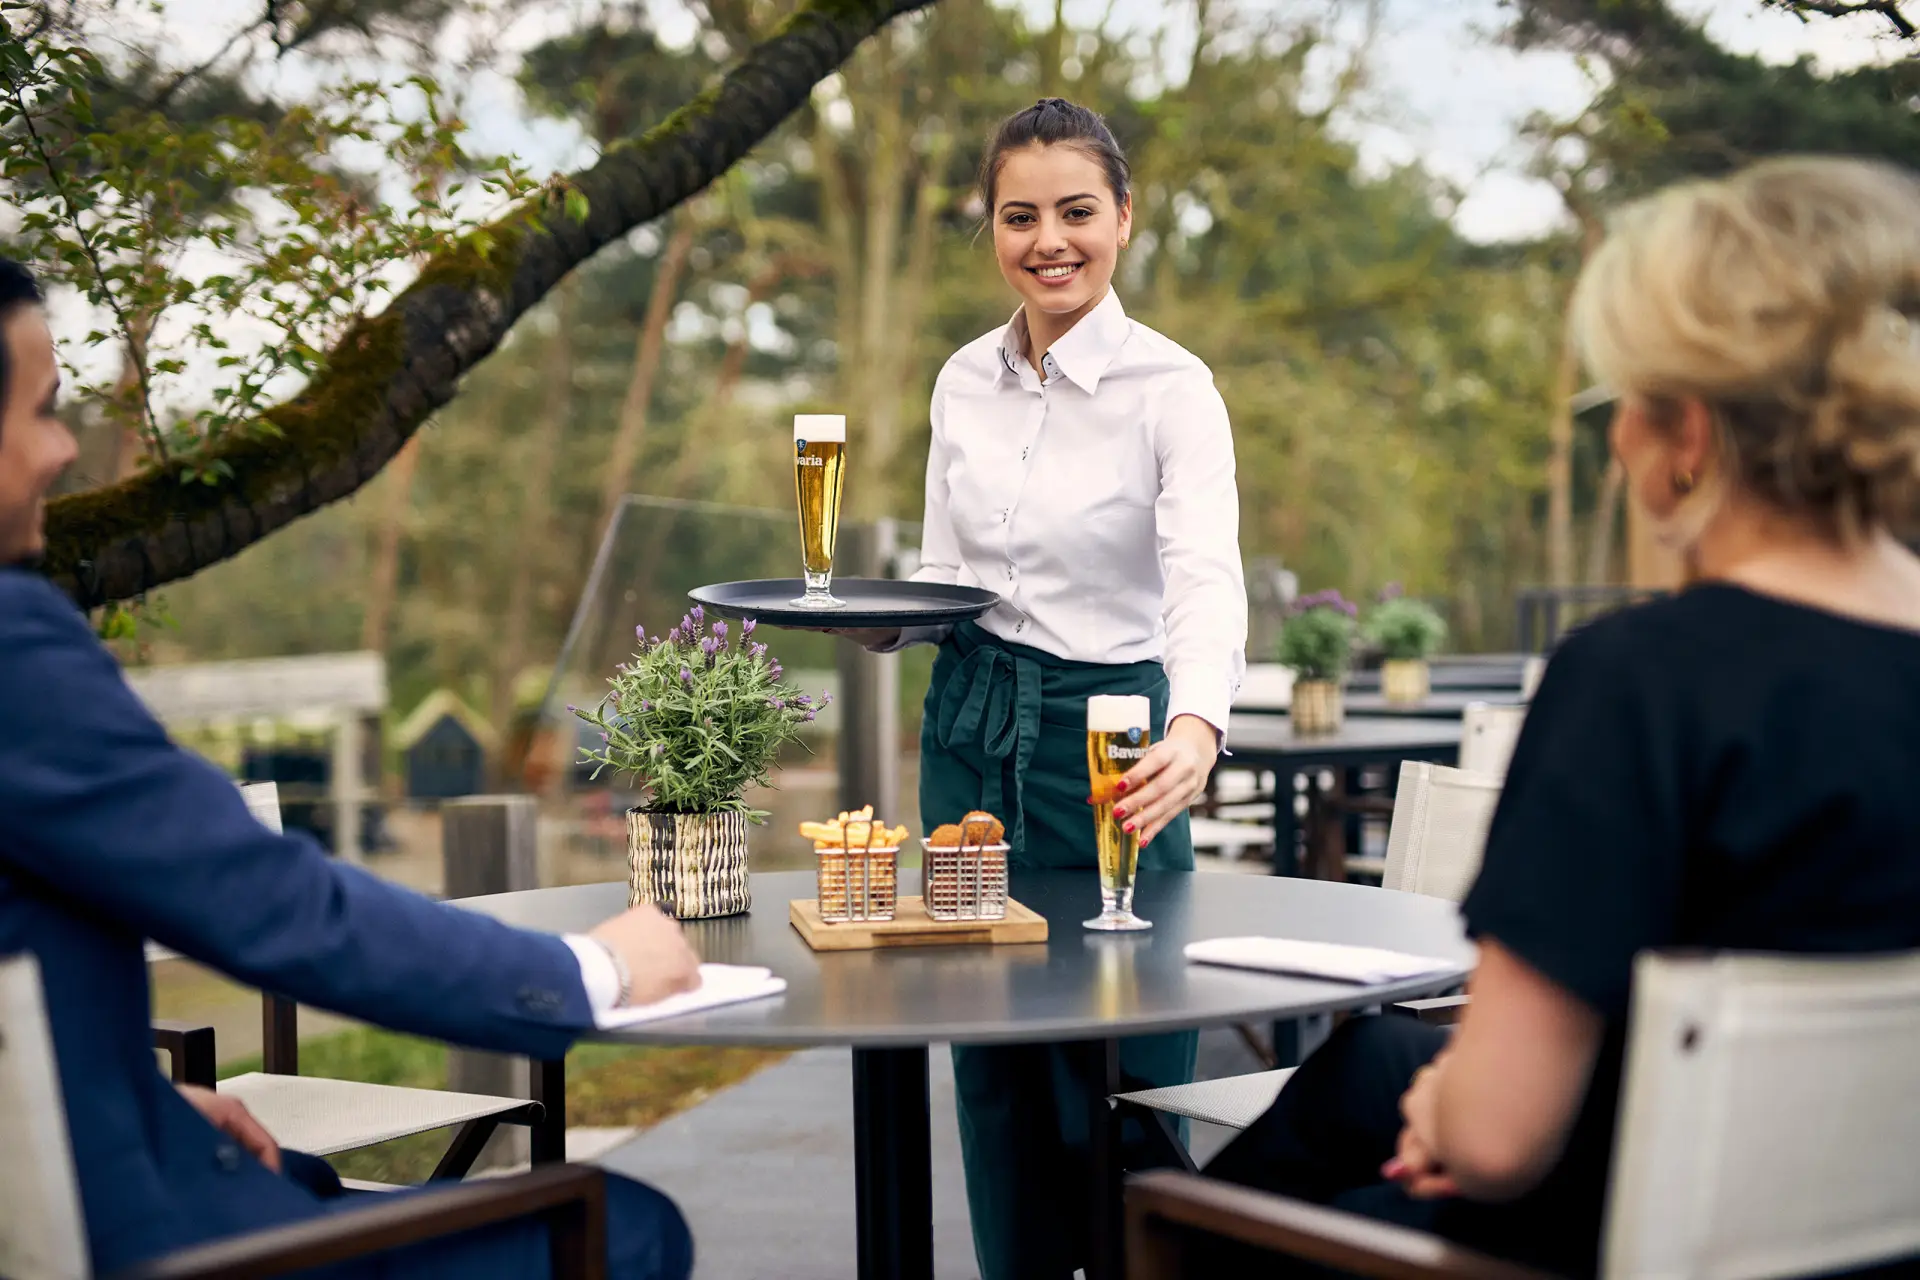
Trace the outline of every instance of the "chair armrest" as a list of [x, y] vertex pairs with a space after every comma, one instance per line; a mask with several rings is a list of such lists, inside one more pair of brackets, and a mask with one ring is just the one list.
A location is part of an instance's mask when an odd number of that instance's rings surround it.
[[1545, 1273], [1452, 1244], [1439, 1237], [1361, 1216], [1194, 1175], [1164, 1170], [1130, 1177], [1125, 1194], [1127, 1248], [1135, 1280], [1173, 1280], [1185, 1275], [1180, 1236], [1197, 1233], [1226, 1239], [1378, 1280], [1552, 1280]]
[[604, 1280], [606, 1261], [604, 1173], [594, 1166], [570, 1165], [544, 1168], [510, 1178], [484, 1181], [430, 1194], [371, 1198], [368, 1206], [180, 1250], [116, 1273], [112, 1280], [255, 1280], [367, 1257], [391, 1250], [525, 1217], [540, 1216], [548, 1218], [553, 1277], [569, 1280]]
[[1466, 994], [1447, 996], [1399, 1002], [1388, 1007], [1389, 1012], [1400, 1015], [1413, 1017], [1430, 1025], [1452, 1025], [1458, 1022], [1470, 1000]]
[[211, 1089], [215, 1087], [216, 1075], [215, 1033], [213, 1027], [174, 1020], [155, 1020], [150, 1024], [154, 1048], [168, 1052], [170, 1060], [170, 1077], [175, 1084], [195, 1085]]

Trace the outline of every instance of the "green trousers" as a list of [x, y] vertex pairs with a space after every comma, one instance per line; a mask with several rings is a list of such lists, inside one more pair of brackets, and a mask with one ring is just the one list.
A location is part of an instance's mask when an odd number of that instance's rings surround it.
[[[1163, 733], [1169, 685], [1159, 662], [1105, 665], [1072, 662], [998, 638], [967, 622], [942, 645], [933, 672], [921, 730], [920, 814], [927, 830], [986, 808], [1006, 822], [1013, 869], [1085, 869], [1088, 881], [1088, 917], [1098, 914], [1097, 857], [1085, 751], [1085, 702], [1093, 694], [1143, 694], [1151, 698], [1155, 731]], [[1089, 1116], [1103, 1081], [1089, 1077], [1062, 1045], [953, 1046], [959, 1125], [975, 1245], [983, 1280], [1067, 1280], [1085, 1260], [1092, 1180]], [[1129, 1089], [1185, 1084], [1192, 1078], [1198, 1035], [1192, 1032], [1126, 1038], [1121, 1045], [1121, 1073]], [[1194, 864], [1189, 821], [1183, 813], [1141, 852], [1142, 869], [1191, 870]], [[1144, 1135], [1122, 1133], [1122, 1158], [1131, 1169], [1144, 1163]], [[1055, 937], [1051, 945], [1082, 946], [1081, 939]]]

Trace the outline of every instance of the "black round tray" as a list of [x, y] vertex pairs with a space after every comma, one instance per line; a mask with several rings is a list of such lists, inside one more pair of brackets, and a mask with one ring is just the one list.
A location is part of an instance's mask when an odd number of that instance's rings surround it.
[[845, 603], [844, 608], [829, 610], [799, 609], [791, 603], [805, 592], [805, 582], [801, 577], [730, 582], [699, 587], [688, 592], [689, 598], [712, 612], [728, 618], [752, 618], [765, 625], [810, 630], [926, 626], [953, 623], [979, 617], [1001, 602], [996, 594], [979, 588], [888, 579], [835, 578], [830, 593]]

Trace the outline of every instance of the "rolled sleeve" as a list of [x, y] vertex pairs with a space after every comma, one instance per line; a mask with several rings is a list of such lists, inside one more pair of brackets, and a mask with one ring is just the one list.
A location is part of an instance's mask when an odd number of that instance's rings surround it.
[[1162, 487], [1155, 509], [1159, 551], [1165, 582], [1163, 617], [1167, 635], [1165, 662], [1171, 687], [1169, 718], [1182, 714], [1198, 715], [1224, 735], [1233, 698], [1244, 675], [1248, 612], [1239, 543], [1239, 510], [1232, 432], [1226, 406], [1205, 368], [1172, 382], [1160, 400], [1155, 446]]

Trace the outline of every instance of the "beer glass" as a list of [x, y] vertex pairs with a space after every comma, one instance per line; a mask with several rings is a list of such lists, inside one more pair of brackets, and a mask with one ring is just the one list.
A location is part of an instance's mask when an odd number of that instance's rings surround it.
[[1086, 743], [1091, 793], [1094, 802], [1102, 907], [1099, 917], [1083, 922], [1086, 929], [1100, 931], [1131, 931], [1152, 928], [1150, 923], [1134, 915], [1131, 909], [1139, 845], [1138, 833], [1123, 830], [1123, 821], [1114, 816], [1118, 782], [1146, 753], [1150, 745], [1151, 707], [1148, 697], [1100, 695], [1088, 698]]
[[844, 415], [796, 415], [794, 419], [795, 479], [806, 586], [804, 595], [792, 602], [795, 607], [824, 610], [845, 607], [830, 591], [833, 561], [844, 478], [846, 423]]

